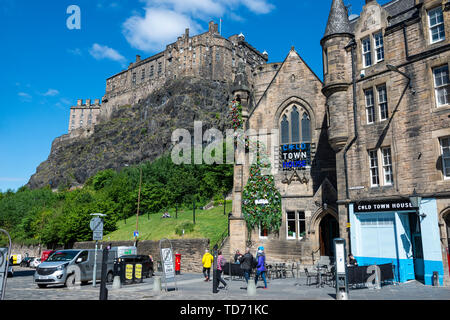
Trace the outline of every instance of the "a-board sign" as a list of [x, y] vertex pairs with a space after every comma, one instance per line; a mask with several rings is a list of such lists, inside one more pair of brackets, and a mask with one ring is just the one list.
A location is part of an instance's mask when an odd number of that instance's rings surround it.
[[164, 271], [165, 278], [174, 278], [175, 276], [173, 253], [171, 248], [162, 248], [161, 251], [162, 264]]

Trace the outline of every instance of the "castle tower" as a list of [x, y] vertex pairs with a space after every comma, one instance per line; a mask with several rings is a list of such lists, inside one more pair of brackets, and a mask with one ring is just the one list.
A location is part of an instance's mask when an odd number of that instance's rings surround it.
[[346, 200], [345, 157], [345, 152], [344, 148], [348, 142], [350, 134], [349, 123], [349, 108], [351, 104], [349, 100], [349, 91], [352, 87], [352, 53], [346, 49], [352, 43], [354, 38], [348, 16], [348, 12], [342, 0], [333, 0], [329, 17], [325, 33], [321, 43], [323, 49], [324, 65], [324, 86], [322, 91], [326, 97], [326, 105], [328, 112], [329, 122], [328, 135], [330, 144], [336, 153], [336, 163], [337, 183], [338, 201], [339, 237], [346, 239], [348, 251], [349, 245], [349, 235], [347, 226], [348, 220], [346, 213], [347, 209], [344, 201]]
[[[247, 228], [246, 223], [242, 215], [242, 192], [244, 185], [244, 176], [245, 164], [247, 160], [245, 151], [240, 148], [236, 148], [235, 153], [234, 179], [233, 184], [232, 202], [233, 204], [232, 217], [230, 217], [230, 234], [232, 235], [230, 238], [230, 248], [233, 252], [237, 248], [242, 249], [246, 247], [247, 240]], [[247, 74], [245, 70], [245, 64], [242, 62], [238, 64], [237, 73], [232, 86], [232, 93], [235, 99], [240, 102], [242, 107], [243, 129], [245, 130], [249, 114], [250, 102], [250, 87], [248, 81]]]
[[330, 144], [337, 153], [345, 146], [349, 136], [348, 129], [347, 104], [347, 91], [352, 81], [351, 69], [352, 71], [351, 53], [345, 49], [354, 36], [350, 26], [347, 9], [342, 0], [333, 0], [331, 9], [325, 33], [321, 43], [323, 49], [324, 63], [324, 85], [323, 92], [327, 99], [328, 114], [330, 118], [329, 137]]

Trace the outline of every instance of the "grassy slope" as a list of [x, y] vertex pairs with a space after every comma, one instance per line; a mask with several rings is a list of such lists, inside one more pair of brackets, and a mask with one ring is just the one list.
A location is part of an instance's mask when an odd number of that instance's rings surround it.
[[[175, 219], [175, 208], [168, 211], [173, 218], [161, 219], [162, 214], [152, 214], [148, 220], [147, 215], [141, 215], [138, 220], [139, 240], [159, 240], [163, 238], [172, 239], [179, 239], [183, 238], [175, 233], [175, 227], [185, 221], [193, 222], [193, 214], [192, 209], [178, 210], [178, 219]], [[195, 218], [196, 224], [193, 232], [186, 234], [182, 237], [191, 239], [198, 238], [209, 238], [212, 246], [219, 240], [223, 233], [227, 231], [228, 225], [227, 215], [223, 215], [223, 206], [219, 206], [208, 210], [195, 209]], [[129, 217], [126, 221], [122, 220], [117, 223], [118, 230], [103, 236], [104, 241], [115, 241], [134, 240], [133, 233], [136, 228], [136, 217]], [[231, 212], [231, 201], [227, 201], [226, 213]]]

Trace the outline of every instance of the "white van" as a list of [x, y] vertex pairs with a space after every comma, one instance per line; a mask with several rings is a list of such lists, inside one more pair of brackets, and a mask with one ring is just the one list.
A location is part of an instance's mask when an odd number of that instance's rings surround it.
[[[87, 283], [93, 280], [94, 265], [95, 257], [95, 250], [91, 249], [73, 249], [71, 250], [59, 250], [55, 252], [45, 261], [40, 264], [36, 269], [34, 276], [34, 281], [40, 288], [44, 288], [48, 285], [59, 284], [64, 284], [69, 287], [75, 285], [77, 280], [83, 283]], [[107, 282], [113, 282], [114, 259], [118, 257], [118, 253], [122, 253], [125, 251], [119, 247], [114, 247], [109, 251], [107, 265]], [[102, 250], [97, 250], [97, 255], [96, 280], [101, 280], [102, 258]]]

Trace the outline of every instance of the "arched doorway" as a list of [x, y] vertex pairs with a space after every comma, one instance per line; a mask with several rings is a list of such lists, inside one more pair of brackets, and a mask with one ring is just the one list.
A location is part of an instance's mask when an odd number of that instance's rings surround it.
[[320, 250], [321, 256], [334, 256], [333, 239], [339, 237], [339, 226], [338, 222], [334, 216], [330, 214], [326, 214], [322, 219], [319, 225], [319, 236]]

